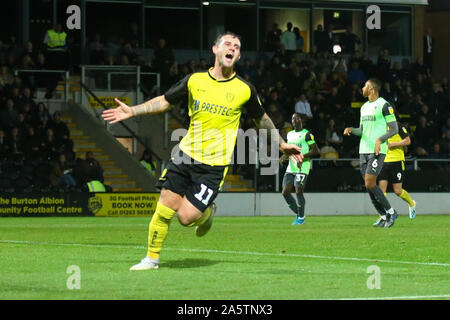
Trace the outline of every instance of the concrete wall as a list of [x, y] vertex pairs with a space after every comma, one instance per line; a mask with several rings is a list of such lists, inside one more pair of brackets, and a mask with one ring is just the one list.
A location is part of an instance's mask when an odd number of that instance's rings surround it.
[[[280, 193], [220, 193], [215, 201], [218, 206], [217, 215], [222, 216], [293, 216], [292, 211], [288, 207]], [[306, 205], [306, 215], [371, 215], [376, 216], [377, 214], [373, 206], [367, 193], [305, 193]], [[411, 197], [417, 201], [417, 215], [437, 214], [450, 214], [450, 193], [411, 193]], [[408, 205], [393, 194], [388, 194], [388, 199], [393, 207], [402, 215], [408, 215]]]

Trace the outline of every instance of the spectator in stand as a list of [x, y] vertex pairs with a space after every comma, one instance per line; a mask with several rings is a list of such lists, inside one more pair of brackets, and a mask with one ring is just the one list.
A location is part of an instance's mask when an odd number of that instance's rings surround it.
[[311, 123], [311, 127], [316, 129], [315, 130], [315, 141], [316, 141], [318, 145], [324, 146], [326, 142], [326, 130], [328, 123], [327, 124], [327, 119], [323, 110], [319, 109], [317, 115], [313, 119]]
[[99, 42], [96, 42], [92, 43], [92, 48], [89, 55], [90, 64], [95, 65], [102, 65], [106, 64], [106, 61], [107, 55], [101, 43]]
[[415, 79], [413, 82], [412, 87], [413, 91], [417, 94], [420, 94], [425, 101], [428, 100], [429, 95], [431, 90], [430, 83], [425, 77], [423, 74], [419, 73], [420, 74], [417, 74]]
[[46, 159], [55, 159], [58, 153], [58, 148], [59, 146], [54, 136], [54, 132], [51, 128], [47, 128], [46, 131], [44, 138], [41, 143], [41, 145], [40, 149], [44, 152]]
[[138, 55], [137, 58], [137, 66], [138, 64], [141, 68], [141, 72], [151, 72], [153, 71], [153, 67], [151, 63], [142, 55]]
[[435, 46], [434, 39], [432, 36], [431, 28], [427, 28], [426, 33], [424, 37], [423, 53], [424, 59], [424, 64], [431, 70], [432, 70], [433, 64], [433, 55], [435, 50]]
[[368, 78], [372, 77], [376, 75], [376, 71], [377, 67], [369, 57], [368, 52], [364, 52], [362, 59], [360, 63], [360, 68]]
[[294, 27], [293, 31], [295, 35], [295, 51], [301, 53], [303, 52], [304, 42], [304, 40], [302, 36], [301, 35], [300, 30], [298, 27]]
[[429, 124], [424, 116], [419, 117], [419, 122], [414, 132], [414, 139], [412, 139], [415, 149], [416, 154], [419, 156], [425, 156], [428, 154], [427, 149], [432, 146], [436, 137], [433, 127]]
[[381, 90], [380, 91], [380, 96], [392, 104], [395, 104], [398, 99], [396, 93], [391, 90], [391, 87], [389, 82], [384, 82]]
[[333, 53], [333, 46], [336, 42], [335, 36], [333, 30], [334, 30], [334, 26], [333, 24], [329, 24], [325, 31], [326, 47], [327, 45], [326, 50], [328, 52]]
[[[447, 158], [445, 153], [441, 151], [441, 145], [437, 142], [433, 144], [432, 151], [431, 149], [429, 153], [428, 151], [428, 158], [431, 159], [437, 159], [437, 160], [441, 159], [445, 159]], [[442, 171], [446, 166], [444, 162], [432, 162], [427, 164], [427, 167], [437, 170]]]
[[179, 71], [178, 63], [175, 61], [170, 68], [169, 71], [168, 79], [167, 84], [167, 88], [169, 88], [180, 80], [181, 80], [181, 77]]
[[51, 167], [48, 178], [50, 183], [50, 186], [53, 187], [59, 187], [60, 185], [60, 181], [63, 175], [63, 172], [57, 160], [52, 160], [50, 163]]
[[41, 103], [38, 103], [33, 117], [33, 126], [37, 127], [40, 123], [44, 122], [47, 123], [50, 121], [51, 121], [51, 116], [47, 108], [43, 102], [39, 102]]
[[443, 89], [441, 84], [436, 82], [435, 81], [432, 85], [432, 90], [429, 96], [429, 106], [433, 106], [432, 107], [431, 113], [433, 113], [440, 117], [446, 117], [449, 111], [448, 108], [449, 104], [450, 106], [450, 101], [446, 96]]
[[17, 127], [13, 127], [10, 129], [10, 133], [7, 137], [6, 143], [7, 147], [8, 154], [14, 155], [17, 154], [22, 154], [23, 152], [23, 141], [19, 135], [19, 131]]
[[[46, 96], [50, 96], [52, 91], [54, 90], [54, 82], [52, 77], [51, 74], [47, 73], [37, 73], [34, 75], [36, 80], [33, 88], [46, 88], [47, 92], [46, 91]], [[35, 69], [42, 70], [48, 69], [49, 67], [46, 61], [45, 55], [42, 52], [37, 55], [37, 60], [35, 65]]]
[[276, 89], [272, 89], [269, 94], [269, 95], [266, 100], [265, 98], [264, 106], [268, 108], [272, 105], [274, 105], [277, 111], [280, 112], [281, 112], [282, 108], [282, 106], [279, 100], [279, 94], [277, 90]]
[[288, 70], [286, 78], [286, 82], [287, 94], [292, 97], [297, 92], [303, 87], [303, 78], [300, 72], [300, 67], [296, 64], [295, 64]]
[[25, 117], [23, 113], [18, 113], [18, 115], [16, 119], [13, 124], [13, 126], [17, 128], [19, 131], [19, 136], [21, 139], [25, 137], [27, 133], [28, 129], [28, 128], [30, 125], [25, 122]]
[[280, 64], [285, 70], [291, 64], [292, 58], [292, 56], [289, 52], [288, 54], [283, 44], [281, 44], [279, 48], [277, 50], [272, 58], [272, 62], [275, 58], [278, 58], [280, 62]]
[[90, 178], [94, 180], [97, 180], [103, 183], [104, 181], [103, 169], [101, 165], [98, 160], [96, 160], [92, 151], [87, 151], [85, 155], [85, 160], [88, 164], [90, 168]]
[[251, 78], [255, 77], [256, 71], [250, 59], [249, 58], [245, 58], [243, 62], [243, 63], [238, 66], [238, 73], [243, 76], [247, 75]]
[[303, 86], [302, 90], [308, 99], [311, 100], [313, 99], [315, 94], [319, 89], [319, 83], [314, 72], [307, 70], [308, 71], [304, 74], [308, 74], [308, 75], [303, 82]]
[[137, 57], [138, 55], [133, 49], [130, 42], [128, 42], [123, 45], [123, 46], [120, 53], [121, 57], [126, 56], [128, 61], [130, 65], [136, 65], [137, 63]]
[[350, 89], [349, 100], [350, 98], [350, 103], [355, 102], [364, 102], [365, 100], [363, 96], [362, 97], [362, 92], [361, 87], [357, 84], [355, 83], [351, 85]]
[[387, 81], [389, 78], [389, 74], [391, 63], [391, 61], [389, 55], [389, 51], [386, 49], [381, 49], [379, 53], [378, 59], [377, 61], [378, 77], [383, 81]]
[[360, 85], [366, 82], [367, 78], [363, 71], [359, 69], [359, 64], [357, 61], [353, 61], [348, 71], [348, 82], [351, 84], [355, 83], [359, 85]]
[[61, 115], [59, 111], [55, 111], [53, 115], [52, 121], [47, 126], [53, 130], [55, 140], [58, 147], [58, 152], [72, 153], [73, 147], [73, 142], [70, 138], [70, 132], [66, 123], [61, 120]]
[[294, 108], [296, 113], [298, 113], [302, 115], [302, 119], [303, 123], [307, 123], [307, 121], [313, 118], [313, 114], [312, 113], [310, 104], [307, 99], [305, 94], [301, 93], [297, 102], [296, 103]]
[[420, 74], [429, 76], [429, 68], [425, 65], [422, 57], [418, 57], [416, 61], [411, 67], [411, 74]]
[[152, 64], [157, 71], [161, 73], [161, 83], [165, 85], [167, 84], [168, 74], [169, 69], [175, 60], [175, 57], [172, 49], [167, 46], [166, 39], [160, 38], [158, 42], [158, 47], [154, 51], [154, 59]]
[[36, 134], [35, 130], [32, 126], [28, 126], [28, 130], [24, 143], [23, 149], [28, 158], [32, 159], [36, 159], [38, 158], [41, 144], [41, 140], [37, 134]]
[[332, 87], [330, 82], [327, 78], [327, 74], [323, 72], [324, 73], [319, 73], [318, 78], [318, 88], [317, 92], [326, 95], [330, 93]]
[[62, 172], [62, 176], [60, 176], [59, 183], [59, 185], [64, 186], [75, 187], [76, 185], [76, 181], [72, 175], [74, 163], [73, 165], [72, 161], [67, 160], [66, 156], [63, 152], [58, 155], [58, 163], [60, 168]]
[[106, 65], [107, 65], [111, 66], [116, 65], [116, 60], [114, 56], [115, 55], [111, 55], [111, 54], [107, 56], [106, 59]]
[[351, 55], [355, 53], [355, 49], [356, 44], [361, 44], [361, 41], [357, 35], [352, 32], [352, 27], [348, 25], [345, 32], [342, 36], [341, 34], [340, 43], [342, 47], [342, 53]]
[[11, 128], [11, 127], [16, 120], [18, 115], [18, 111], [14, 104], [13, 98], [12, 100], [11, 98], [6, 100], [6, 108], [0, 113], [1, 117], [1, 126], [4, 128]]
[[342, 152], [343, 138], [340, 132], [342, 132], [342, 128], [337, 128], [336, 125], [335, 120], [331, 118], [328, 123], [328, 127], [326, 129], [325, 139], [326, 141], [326, 145], [332, 146], [340, 155]]
[[416, 112], [413, 106], [414, 100], [415, 98], [413, 94], [412, 87], [409, 85], [408, 87], [407, 85], [399, 98], [400, 101], [398, 110], [400, 114], [403, 114], [411, 116], [416, 113]]
[[333, 56], [333, 66], [332, 71], [341, 75], [347, 73], [347, 65], [346, 60], [342, 55], [341, 53], [338, 53]]
[[285, 68], [281, 64], [280, 58], [278, 56], [274, 56], [272, 60], [269, 72], [271, 76], [272, 83], [274, 82], [281, 81], [285, 81], [286, 72]]
[[444, 125], [442, 126], [441, 131], [441, 135], [442, 139], [445, 139], [447, 137], [447, 133], [450, 132], [450, 117], [449, 117]]
[[14, 77], [7, 66], [6, 65], [2, 65], [4, 66], [1, 66], [0, 81], [0, 87], [2, 87], [13, 84]]
[[194, 73], [200, 71], [198, 61], [195, 59], [190, 59], [188, 63], [188, 66], [191, 73]]
[[428, 125], [432, 126], [433, 128], [436, 124], [435, 114], [430, 113], [428, 105], [424, 104], [422, 104], [419, 111], [416, 113], [416, 117], [424, 117], [426, 120]]
[[156, 175], [156, 161], [153, 160], [152, 154], [150, 150], [149, 149], [145, 149], [141, 157], [140, 162], [148, 171], [151, 175], [155, 177]]
[[292, 23], [288, 22], [286, 26], [286, 29], [281, 35], [280, 41], [282, 45], [283, 45], [287, 52], [288, 56], [292, 56], [296, 49], [296, 36], [292, 29], [293, 27]]
[[19, 95], [18, 102], [18, 106], [21, 111], [23, 110], [24, 105], [28, 104], [29, 105], [31, 110], [34, 110], [36, 107], [36, 105], [33, 99], [32, 93], [30, 88], [26, 87], [21, 91], [23, 92]]
[[0, 128], [0, 157], [4, 158], [8, 152], [7, 138], [6, 138], [4, 130]]
[[274, 52], [275, 51], [279, 48], [281, 37], [281, 33], [282, 35], [281, 29], [278, 28], [278, 24], [273, 22], [271, 30], [269, 30], [266, 36], [265, 43], [265, 50], [268, 51]]
[[56, 24], [53, 28], [53, 29], [48, 30], [45, 35], [44, 41], [43, 41], [49, 49], [58, 48], [63, 48], [66, 44], [66, 40], [67, 34], [62, 29], [62, 25], [60, 24]]
[[24, 55], [21, 60], [21, 65], [19, 67], [22, 69], [33, 69], [35, 66], [35, 64], [33, 60], [30, 55]]
[[266, 68], [265, 65], [265, 61], [262, 59], [260, 59], [257, 67], [253, 81], [254, 84], [258, 89], [268, 86], [270, 74]]
[[328, 52], [328, 42], [326, 33], [325, 33], [321, 24], [319, 24], [314, 32], [314, 44], [317, 48], [318, 53], [324, 52]]

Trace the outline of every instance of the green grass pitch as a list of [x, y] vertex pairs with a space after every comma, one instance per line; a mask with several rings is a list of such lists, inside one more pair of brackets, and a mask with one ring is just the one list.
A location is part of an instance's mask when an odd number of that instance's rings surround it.
[[[292, 217], [216, 217], [211, 231], [203, 238], [195, 238], [194, 229], [183, 227], [174, 218], [161, 257], [160, 270], [132, 272], [128, 269], [145, 256], [149, 218], [0, 218], [0, 299], [143, 299], [166, 300], [242, 300], [367, 299], [450, 299], [450, 216], [419, 216], [413, 220], [401, 215], [391, 229], [376, 229], [371, 226], [376, 216], [309, 216], [305, 225], [291, 227]], [[66, 272], [71, 265], [79, 266], [80, 273], [80, 289], [68, 289], [67, 283], [72, 274]], [[379, 288], [369, 289], [368, 284], [376, 284], [374, 277], [379, 280]], [[378, 269], [380, 274], [373, 273], [370, 267]]]

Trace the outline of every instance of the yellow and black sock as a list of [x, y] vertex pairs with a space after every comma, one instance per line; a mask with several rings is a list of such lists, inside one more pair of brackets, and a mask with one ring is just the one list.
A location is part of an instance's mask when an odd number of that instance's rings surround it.
[[408, 203], [408, 204], [411, 208], [414, 204], [414, 203], [408, 192], [406, 190], [402, 189], [402, 191], [400, 195], [399, 196], [401, 199]]
[[170, 223], [175, 213], [175, 211], [169, 208], [158, 202], [155, 213], [152, 218], [149, 226], [148, 245], [148, 249], [147, 256], [153, 259], [159, 259], [161, 248], [162, 250], [163, 243], [167, 235]]

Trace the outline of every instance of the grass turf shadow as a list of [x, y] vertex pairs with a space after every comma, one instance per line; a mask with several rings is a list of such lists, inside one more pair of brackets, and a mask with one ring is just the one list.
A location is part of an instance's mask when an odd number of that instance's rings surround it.
[[207, 259], [201, 259], [188, 258], [184, 259], [181, 259], [168, 261], [166, 262], [160, 263], [161, 268], [167, 268], [182, 269], [193, 268], [204, 267], [214, 265], [219, 263], [220, 261], [211, 260]]

